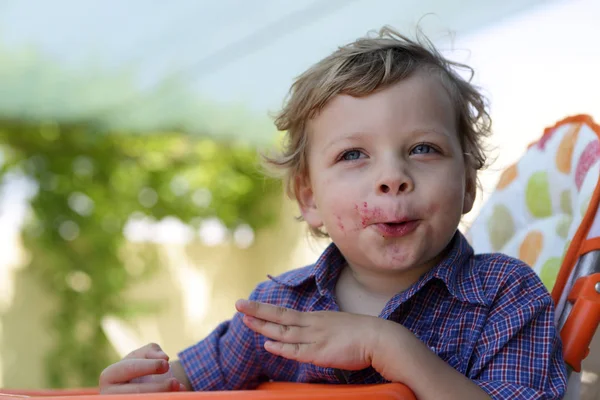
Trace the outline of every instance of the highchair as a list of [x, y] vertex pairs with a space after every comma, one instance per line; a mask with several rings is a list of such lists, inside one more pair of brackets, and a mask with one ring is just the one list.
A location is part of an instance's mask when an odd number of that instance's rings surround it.
[[[503, 172], [495, 190], [482, 208], [467, 235], [476, 253], [499, 252], [521, 259], [532, 267], [552, 294], [556, 307], [556, 324], [560, 331], [563, 344], [563, 352], [569, 374], [581, 371], [582, 360], [588, 355], [590, 344], [600, 320], [600, 217], [599, 212], [600, 190], [600, 127], [588, 115], [578, 115], [565, 119], [546, 129], [541, 138], [530, 146], [522, 158]], [[577, 384], [578, 377], [572, 377], [568, 385]]]

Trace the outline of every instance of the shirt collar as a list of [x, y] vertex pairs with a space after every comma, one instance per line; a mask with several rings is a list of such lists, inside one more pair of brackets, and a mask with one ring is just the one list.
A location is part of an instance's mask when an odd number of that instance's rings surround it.
[[[449, 245], [448, 253], [440, 263], [426, 273], [410, 288], [405, 293], [407, 298], [418, 291], [432, 279], [439, 279], [444, 283], [451, 295], [461, 301], [475, 304], [488, 305], [477, 270], [474, 266], [475, 261], [473, 249], [461, 232], [457, 231]], [[299, 287], [310, 281], [314, 281], [320, 294], [333, 293], [336, 280], [345, 264], [345, 259], [335, 244], [331, 243], [325, 250], [313, 266], [299, 270], [295, 273], [289, 273], [276, 277], [268, 276], [271, 280], [288, 287]]]
[[487, 306], [488, 302], [485, 295], [482, 282], [475, 264], [476, 262], [473, 249], [461, 232], [457, 230], [450, 244], [448, 253], [441, 262], [422, 277], [421, 281], [426, 282], [433, 278], [437, 278], [443, 282], [452, 296], [464, 302]]
[[269, 279], [282, 285], [294, 288], [301, 286], [310, 281], [315, 282], [320, 295], [324, 296], [326, 293], [334, 293], [335, 283], [339, 274], [346, 263], [345, 259], [335, 244], [331, 242], [320, 256], [316, 263], [309, 267], [300, 269], [291, 273], [284, 274], [277, 277], [269, 276]]

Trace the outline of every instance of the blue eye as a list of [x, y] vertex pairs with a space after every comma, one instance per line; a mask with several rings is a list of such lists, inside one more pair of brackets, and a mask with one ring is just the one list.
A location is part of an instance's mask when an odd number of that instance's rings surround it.
[[361, 158], [361, 156], [362, 152], [358, 150], [350, 150], [345, 152], [344, 152], [341, 157], [341, 160], [348, 161], [356, 160], [360, 158]]
[[427, 144], [420, 144], [416, 146], [411, 150], [411, 154], [427, 154], [432, 152], [436, 152], [438, 151], [431, 146]]

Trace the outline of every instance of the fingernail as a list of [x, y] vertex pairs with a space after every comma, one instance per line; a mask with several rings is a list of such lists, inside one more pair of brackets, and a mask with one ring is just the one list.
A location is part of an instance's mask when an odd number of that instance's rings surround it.
[[168, 355], [163, 351], [161, 350], [156, 353], [160, 358], [168, 358]]
[[242, 307], [248, 304], [248, 301], [244, 299], [240, 299], [236, 301], [236, 306], [241, 307]]
[[270, 350], [276, 350], [280, 349], [282, 345], [281, 342], [271, 341], [273, 340], [266, 340], [264, 344], [265, 349]]

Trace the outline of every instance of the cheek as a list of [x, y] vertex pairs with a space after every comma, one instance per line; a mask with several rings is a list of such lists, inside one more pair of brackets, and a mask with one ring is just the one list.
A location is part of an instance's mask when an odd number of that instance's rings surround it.
[[315, 197], [321, 208], [325, 208], [334, 212], [339, 209], [339, 214], [347, 211], [341, 211], [348, 207], [348, 203], [354, 200], [357, 195], [355, 192], [354, 188], [349, 182], [342, 182], [338, 179], [332, 178], [326, 178], [315, 182], [314, 190]]
[[369, 222], [375, 220], [379, 219], [383, 219], [384, 214], [382, 209], [379, 207], [369, 207], [369, 202], [363, 202], [354, 204], [354, 210], [355, 214], [354, 217], [358, 217], [363, 228], [366, 227]]
[[456, 219], [457, 215], [462, 215], [464, 199], [464, 183], [458, 178], [448, 175], [438, 181], [436, 185], [430, 185], [428, 191], [428, 196], [429, 200], [424, 211], [429, 215], [436, 216], [444, 220], [452, 220]]
[[435, 178], [435, 184], [430, 186], [432, 189], [440, 199], [455, 200], [464, 196], [465, 190], [466, 178], [463, 169], [457, 166], [450, 166], [442, 171], [438, 172]]
[[340, 231], [343, 232], [346, 230], [345, 225], [341, 216], [339, 215], [335, 215], [336, 219], [337, 226]]
[[436, 213], [440, 210], [440, 203], [436, 202], [433, 202], [427, 207], [426, 211], [427, 215], [432, 215]]

